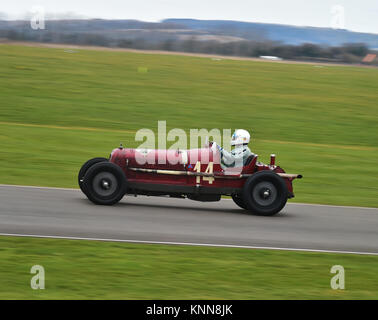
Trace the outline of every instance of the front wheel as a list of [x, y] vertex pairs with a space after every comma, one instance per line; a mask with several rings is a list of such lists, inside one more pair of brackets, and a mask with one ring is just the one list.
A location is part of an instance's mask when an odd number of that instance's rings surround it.
[[109, 162], [100, 162], [90, 167], [85, 175], [83, 183], [84, 189], [86, 190], [86, 194], [89, 200], [96, 204], [103, 205], [112, 205], [120, 201], [126, 193], [127, 186], [127, 182], [125, 174], [119, 166]]
[[85, 195], [86, 193], [86, 191], [83, 186], [84, 177], [89, 168], [94, 165], [101, 162], [107, 162], [108, 160], [108, 159], [100, 157], [96, 157], [98, 158], [94, 158], [87, 161], [83, 164], [78, 174], [78, 183], [80, 188]]
[[287, 188], [284, 180], [274, 172], [270, 171], [260, 171], [260, 172], [253, 174], [246, 182], [243, 188], [243, 199], [248, 209], [255, 214], [265, 216], [271, 216], [280, 212], [287, 202], [288, 194]]

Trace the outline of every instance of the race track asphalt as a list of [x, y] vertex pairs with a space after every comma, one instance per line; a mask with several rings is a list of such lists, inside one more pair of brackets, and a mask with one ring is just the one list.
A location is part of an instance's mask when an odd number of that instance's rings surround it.
[[378, 254], [378, 209], [366, 208], [311, 205], [288, 203], [281, 213], [272, 217], [262, 217], [251, 215], [234, 204], [232, 200], [223, 199], [219, 202], [209, 203], [196, 202], [191, 200], [157, 197], [127, 196], [116, 206], [97, 206], [91, 203], [80, 190], [11, 186], [0, 185], [0, 235], [24, 235], [83, 238], [144, 242], [181, 243], [215, 245], [320, 250]]

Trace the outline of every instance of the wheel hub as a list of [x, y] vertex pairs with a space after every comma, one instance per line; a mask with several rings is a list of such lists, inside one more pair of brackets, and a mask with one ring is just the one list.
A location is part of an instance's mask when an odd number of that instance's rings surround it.
[[92, 185], [93, 189], [99, 196], [103, 197], [107, 197], [112, 195], [117, 190], [118, 186], [118, 182], [114, 174], [110, 172], [106, 172], [104, 171], [105, 172], [100, 172], [93, 178]]
[[264, 207], [272, 205], [273, 203], [277, 198], [278, 194], [277, 189], [274, 184], [268, 181], [264, 181], [257, 183], [252, 190], [252, 196], [255, 202], [259, 205]]
[[101, 185], [103, 189], [107, 190], [109, 189], [111, 185], [110, 181], [108, 181], [104, 179], [101, 181]]
[[264, 199], [270, 198], [268, 197], [272, 194], [271, 193], [270, 189], [265, 189], [264, 191], [263, 189], [262, 196]]

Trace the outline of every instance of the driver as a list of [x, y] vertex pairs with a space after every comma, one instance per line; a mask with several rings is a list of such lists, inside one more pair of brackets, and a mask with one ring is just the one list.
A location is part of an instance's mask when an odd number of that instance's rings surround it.
[[244, 166], [248, 157], [254, 155], [248, 147], [248, 144], [250, 140], [250, 136], [249, 132], [243, 129], [238, 129], [233, 133], [231, 141], [231, 146], [236, 147], [230, 152], [225, 150], [214, 142], [213, 143], [212, 148], [216, 148], [220, 151], [221, 157], [221, 163], [222, 167], [237, 167]]

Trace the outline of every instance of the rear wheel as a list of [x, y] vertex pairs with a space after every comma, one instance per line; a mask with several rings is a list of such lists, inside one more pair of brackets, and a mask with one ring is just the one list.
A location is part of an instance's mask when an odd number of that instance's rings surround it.
[[245, 203], [244, 202], [242, 197], [241, 194], [236, 194], [232, 195], [232, 198], [235, 204], [239, 206], [241, 208], [246, 210], [248, 209]]
[[107, 162], [108, 160], [108, 159], [100, 157], [96, 157], [98, 158], [94, 158], [87, 161], [83, 164], [78, 174], [78, 183], [80, 188], [85, 195], [87, 193], [83, 187], [83, 183], [84, 177], [88, 169], [95, 164], [102, 162]]
[[272, 171], [262, 171], [252, 175], [246, 182], [243, 188], [243, 199], [248, 209], [255, 214], [265, 216], [271, 216], [280, 212], [287, 202], [288, 194], [287, 188], [284, 180]]
[[126, 192], [127, 182], [125, 174], [119, 166], [109, 162], [100, 162], [90, 167], [84, 177], [83, 186], [86, 191], [86, 194], [89, 200], [96, 204], [105, 205], [112, 205], [120, 201]]

